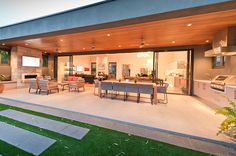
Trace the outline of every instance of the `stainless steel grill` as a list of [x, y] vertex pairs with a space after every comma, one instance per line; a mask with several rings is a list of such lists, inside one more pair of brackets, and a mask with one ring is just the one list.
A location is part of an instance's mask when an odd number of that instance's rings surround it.
[[225, 86], [228, 85], [236, 85], [236, 75], [219, 75], [215, 77], [211, 82], [211, 88], [217, 90], [221, 91], [225, 91]]

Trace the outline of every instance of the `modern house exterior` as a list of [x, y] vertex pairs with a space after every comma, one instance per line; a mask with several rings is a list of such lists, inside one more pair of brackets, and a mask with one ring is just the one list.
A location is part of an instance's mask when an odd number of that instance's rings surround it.
[[[227, 100], [222, 96], [226, 96], [233, 100], [236, 100], [236, 81], [234, 77], [236, 74], [236, 36], [236, 1], [220, 0], [185, 0], [177, 1], [171, 0], [167, 1], [163, 0], [109, 0], [106, 1], [44, 17], [7, 26], [0, 28], [0, 46], [1, 52], [0, 73], [10, 78], [6, 85], [6, 89], [20, 87], [24, 87], [27, 79], [42, 75], [52, 77], [60, 82], [68, 75], [82, 74], [90, 81], [91, 76], [97, 77], [101, 74], [107, 75], [107, 79], [131, 79], [146, 80], [152, 82], [162, 79], [171, 85], [168, 93], [192, 95], [196, 95], [215, 105], [222, 106], [227, 105]], [[23, 56], [37, 58], [40, 64], [35, 67], [28, 65], [24, 65]], [[222, 80], [212, 79], [220, 75]]]

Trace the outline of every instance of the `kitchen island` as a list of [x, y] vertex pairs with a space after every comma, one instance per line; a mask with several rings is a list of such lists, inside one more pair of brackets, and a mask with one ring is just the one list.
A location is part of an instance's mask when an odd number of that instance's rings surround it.
[[223, 107], [224, 106], [228, 106], [228, 102], [227, 97], [231, 100], [236, 101], [236, 84], [235, 86], [231, 85], [226, 85], [225, 87], [225, 91], [219, 91], [211, 88], [210, 83], [211, 85], [211, 81], [209, 80], [194, 80], [194, 95], [195, 95], [208, 102], [217, 106]]

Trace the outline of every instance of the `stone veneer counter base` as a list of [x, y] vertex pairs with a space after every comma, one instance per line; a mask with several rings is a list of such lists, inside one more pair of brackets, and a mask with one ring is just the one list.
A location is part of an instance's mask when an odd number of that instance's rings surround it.
[[40, 154], [57, 141], [44, 136], [42, 136], [37, 134], [8, 124], [3, 122], [0, 122], [0, 140], [4, 140], [3, 141], [15, 146], [27, 152], [31, 153], [35, 155], [39, 155]]
[[0, 111], [0, 115], [22, 122], [35, 126], [45, 129], [65, 135], [79, 140], [81, 139], [88, 133], [89, 129], [80, 127], [65, 123], [49, 119], [33, 115], [17, 111], [13, 110], [2, 110], [4, 111]]

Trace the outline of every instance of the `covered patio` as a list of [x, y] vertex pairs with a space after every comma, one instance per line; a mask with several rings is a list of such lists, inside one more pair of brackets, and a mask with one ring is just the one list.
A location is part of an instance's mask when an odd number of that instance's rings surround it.
[[65, 110], [96, 117], [108, 119], [113, 121], [124, 122], [131, 124], [136, 124], [142, 127], [152, 128], [158, 130], [162, 130], [173, 133], [177, 133], [183, 135], [216, 141], [221, 141], [229, 143], [233, 143], [233, 141], [223, 135], [216, 135], [219, 124], [223, 121], [224, 117], [220, 115], [216, 115], [213, 109], [209, 107], [206, 103], [200, 101], [195, 97], [180, 95], [169, 95], [169, 104], [163, 104], [151, 105], [148, 99], [142, 98], [141, 102], [137, 103], [131, 99], [127, 101], [120, 99], [101, 98], [93, 94], [93, 87], [86, 87], [85, 92], [68, 92], [68, 90], [60, 91], [62, 92], [47, 95], [42, 94], [28, 93], [28, 89], [23, 88], [21, 89], [10, 90], [0, 94], [0, 99], [5, 99], [17, 102], [23, 102], [32, 105], [38, 105]]
[[[212, 65], [214, 57], [210, 58], [205, 57], [205, 51], [211, 49], [216, 37], [219, 32], [227, 32], [231, 30], [236, 30], [236, 1], [227, 1], [217, 0], [210, 2], [194, 2], [183, 5], [176, 2], [167, 7], [165, 1], [160, 2], [152, 0], [148, 3], [142, 0], [136, 1], [106, 1], [93, 5], [68, 11], [53, 15], [0, 28], [0, 43], [9, 55], [8, 63], [4, 67], [11, 80], [11, 88], [5, 88], [4, 92], [0, 94], [0, 103], [5, 100], [17, 107], [18, 103], [24, 103], [28, 108], [35, 107], [43, 108], [35, 111], [60, 116], [43, 110], [50, 109], [54, 111], [59, 110], [67, 112], [64, 118], [73, 114], [83, 115], [112, 122], [109, 128], [113, 130], [121, 130], [114, 126], [119, 123], [143, 128], [141, 132], [143, 136], [169, 143], [182, 146], [172, 135], [187, 138], [183, 142], [187, 144], [193, 144], [188, 139], [194, 139], [228, 148], [235, 149], [236, 145], [234, 141], [223, 134], [217, 135], [219, 125], [226, 117], [216, 114], [210, 104], [196, 97], [196, 90], [204, 95], [213, 95], [207, 93], [211, 78], [220, 74], [235, 74], [233, 58], [229, 60], [225, 67], [219, 72], [218, 68], [214, 69]], [[155, 83], [160, 79], [167, 81], [166, 74], [178, 88], [178, 94], [168, 94], [168, 103], [150, 104], [150, 98], [142, 98], [138, 104], [134, 96], [125, 101], [121, 98], [111, 99], [110, 96], [102, 98], [94, 94], [94, 80], [99, 79], [99, 73], [103, 73], [104, 77], [110, 74], [115, 82], [121, 82], [129, 79], [135, 82], [137, 77], [141, 78], [144, 73], [149, 82]], [[37, 94], [33, 91], [29, 93], [29, 81], [41, 76], [47, 84], [51, 81], [57, 83], [56, 87], [61, 86], [64, 81], [69, 81], [70, 76], [89, 79], [93, 76], [90, 84], [84, 80], [86, 84], [84, 91], [78, 92], [74, 91], [70, 92], [66, 89], [60, 88], [60, 92], [49, 94]], [[174, 61], [168, 62], [162, 54], [172, 55], [183, 51], [185, 59], [180, 60], [178, 55]], [[37, 65], [24, 65], [23, 57], [30, 57], [36, 60]], [[161, 67], [169, 67], [168, 71], [176, 69], [184, 74], [168, 72], [166, 68], [162, 78], [158, 73]], [[148, 130], [165, 133], [164, 137], [168, 138], [170, 142], [160, 139]], [[137, 66], [141, 64], [138, 60], [143, 60], [151, 66]], [[199, 143], [204, 152], [208, 152], [208, 146]], [[199, 80], [204, 80], [204, 85], [195, 82]], [[219, 150], [215, 145], [210, 151]], [[236, 91], [233, 89], [234, 99], [236, 99]], [[157, 93], [157, 97], [163, 96], [161, 93]], [[75, 120], [87, 123], [87, 121], [75, 119]], [[145, 54], [138, 58], [138, 53]], [[215, 98], [210, 96], [206, 99]], [[126, 9], [132, 5], [131, 9]], [[150, 53], [150, 57], [146, 54]]]

